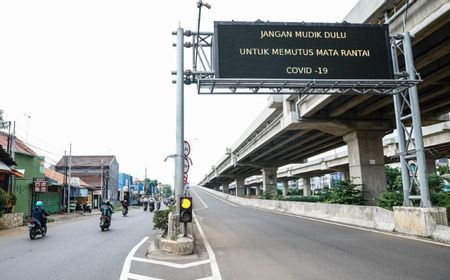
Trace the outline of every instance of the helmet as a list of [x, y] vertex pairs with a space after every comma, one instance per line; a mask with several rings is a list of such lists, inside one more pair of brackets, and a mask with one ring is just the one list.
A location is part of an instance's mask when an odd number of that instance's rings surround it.
[[109, 200], [105, 200], [105, 205], [110, 205], [110, 201]]
[[43, 206], [43, 202], [41, 201], [37, 201], [36, 204], [37, 207], [42, 207]]

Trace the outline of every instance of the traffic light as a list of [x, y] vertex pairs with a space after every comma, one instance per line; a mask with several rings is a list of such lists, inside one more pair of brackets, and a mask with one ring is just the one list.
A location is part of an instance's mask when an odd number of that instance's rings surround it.
[[189, 223], [187, 222], [192, 222], [192, 197], [180, 197], [180, 222]]

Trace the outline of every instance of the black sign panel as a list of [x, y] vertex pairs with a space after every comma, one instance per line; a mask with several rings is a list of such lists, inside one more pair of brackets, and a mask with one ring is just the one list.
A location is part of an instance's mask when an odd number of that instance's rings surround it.
[[349, 24], [299, 23], [229, 22], [215, 22], [214, 53], [214, 65], [216, 78], [305, 79], [393, 79], [388, 29], [388, 25]]

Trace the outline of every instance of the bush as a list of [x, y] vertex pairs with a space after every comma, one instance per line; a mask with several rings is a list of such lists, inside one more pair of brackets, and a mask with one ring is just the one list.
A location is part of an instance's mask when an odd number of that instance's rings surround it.
[[274, 198], [274, 195], [272, 193], [266, 192], [262, 192], [262, 194], [260, 196], [261, 200], [262, 199], [270, 200]]
[[164, 237], [167, 235], [168, 231], [168, 217], [170, 212], [174, 212], [176, 206], [174, 205], [170, 205], [169, 207], [163, 210], [155, 210], [154, 213], [153, 219], [154, 225], [153, 229], [158, 229], [163, 230], [163, 232], [162, 236]]
[[436, 207], [445, 207], [446, 209], [447, 214], [447, 218], [450, 222], [450, 192], [438, 192], [430, 191], [431, 201], [433, 206]]
[[286, 201], [293, 201], [310, 202], [322, 202], [326, 199], [322, 196], [289, 196], [284, 199]]
[[387, 209], [392, 211], [394, 206], [402, 206], [403, 204], [403, 193], [401, 192], [394, 192], [386, 191], [381, 194], [377, 201], [377, 206]]
[[434, 191], [435, 192], [440, 192], [442, 189], [444, 185], [444, 180], [441, 176], [436, 173], [430, 173], [428, 177], [428, 183], [430, 192]]
[[17, 199], [14, 193], [10, 192], [8, 192], [7, 195], [7, 203], [5, 204], [12, 206], [16, 205]]
[[288, 195], [295, 196], [303, 196], [304, 194], [303, 192], [305, 191], [302, 189], [289, 189], [288, 194]]
[[325, 203], [340, 204], [359, 205], [363, 204], [363, 199], [362, 194], [360, 190], [356, 189], [357, 185], [354, 184], [350, 181], [336, 181], [331, 189], [331, 193], [328, 199], [326, 199]]

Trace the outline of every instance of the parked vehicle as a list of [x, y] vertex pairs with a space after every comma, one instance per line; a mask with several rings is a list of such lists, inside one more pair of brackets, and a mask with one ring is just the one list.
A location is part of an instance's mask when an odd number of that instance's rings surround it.
[[43, 236], [41, 237], [43, 237], [46, 235], [47, 231], [46, 218], [43, 219], [45, 219], [44, 224], [42, 227], [40, 222], [39, 222], [34, 218], [30, 218], [28, 224], [29, 231], [29, 235], [30, 239], [34, 240], [38, 234]]
[[102, 215], [100, 218], [100, 222], [99, 224], [102, 231], [108, 230], [110, 226], [110, 218], [106, 215]]
[[83, 204], [83, 211], [86, 212], [91, 213], [92, 211], [92, 209], [91, 204], [87, 203], [85, 204]]

